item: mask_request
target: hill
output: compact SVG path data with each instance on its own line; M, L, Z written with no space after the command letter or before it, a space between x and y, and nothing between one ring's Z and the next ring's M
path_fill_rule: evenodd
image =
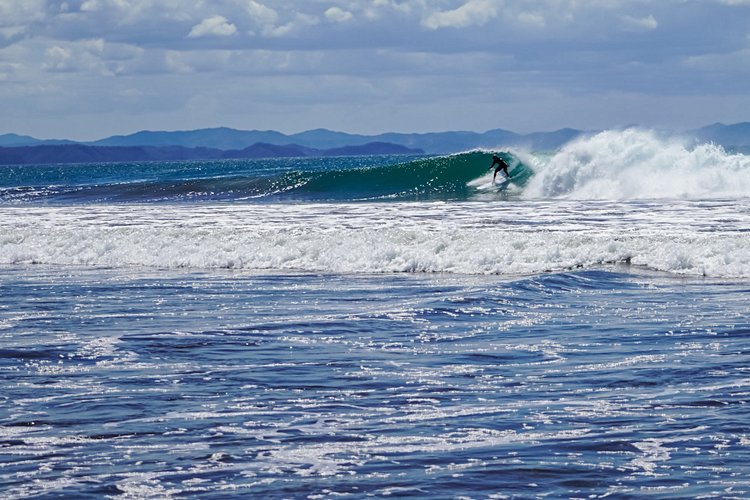
M6 134L0 134L0 147L17 147L35 145L41 145L45 144L50 145L71 144L75 144L75 141L63 140L41 140L30 136L14 134L15 133L10 133Z
M265 143L257 143L243 149L223 151L215 148L189 148L181 146L95 146L80 144L46 145L11 147L0 147L0 165L45 164L119 162L161 161L180 160L301 157L358 155L401 154L422 154L423 151L385 143L370 143L359 146L352 146L322 150L291 144L281 146Z
M699 142L712 142L723 146L729 149L736 149L740 150L750 147L750 122L745 122L729 125L718 123L711 125L689 132L688 134L693 137Z
M282 155L315 154L333 149L359 147L384 143L411 149L420 150L428 154L446 154L479 148L498 149L505 147L522 147L532 150L553 151L570 141L593 132L569 128L552 131L521 134L502 129L493 129L485 132L453 131L426 133L399 133L393 132L374 135L364 135L333 131L321 128L288 135L272 130L240 130L221 127L184 131L141 131L133 134L113 136L83 144L88 146L107 147L166 147L201 148L236 152L255 147L255 152L247 150L246 155L261 154ZM713 142L732 150L743 151L750 147L750 122L728 125L718 123L682 133L668 132L666 133L691 138L696 142ZM9 147L47 145L82 144L57 140L43 141L32 137L13 134L0 135L0 146ZM292 146L302 148L296 153L282 149ZM283 148L274 152L270 146Z
M159 146L174 145L188 147L202 147L226 150L241 150L258 143L280 146L294 144L304 147L322 150L365 145L375 143L387 143L424 151L429 154L441 154L458 152L479 148L495 148L505 146L523 146L535 149L556 149L566 142L585 132L572 129L523 135L501 129L495 129L481 133L464 131L457 131L426 133L387 133L375 135L362 135L319 129L288 135L273 131L244 131L225 128L214 128L188 131L159 132L143 131L125 136L115 136L99 140L88 144L99 146Z

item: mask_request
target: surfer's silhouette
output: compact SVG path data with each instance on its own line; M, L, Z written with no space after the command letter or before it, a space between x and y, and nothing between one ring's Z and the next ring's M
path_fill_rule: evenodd
M505 161L495 154L492 154L492 163L489 169L491 169L497 165L494 172L493 177L493 185L495 182L498 171L502 170L504 173L506 178L510 180L510 175L508 171L508 166Z

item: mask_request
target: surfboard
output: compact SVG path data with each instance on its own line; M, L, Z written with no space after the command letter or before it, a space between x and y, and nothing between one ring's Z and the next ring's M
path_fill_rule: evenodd
M498 189L506 187L511 182L511 178L509 177L504 177L494 184Z
M501 191L507 189L512 184L511 182L512 178L502 175L498 175L496 184L492 182L492 174L491 172L481 177L473 180L468 183L469 186L473 187L479 191L487 192L496 191Z

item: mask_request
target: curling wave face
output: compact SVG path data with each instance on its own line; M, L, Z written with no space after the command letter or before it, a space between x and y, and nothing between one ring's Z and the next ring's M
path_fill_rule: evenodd
M0 202L97 203L211 202L215 201L268 202L414 201L435 200L453 201L470 200L494 192L494 200L504 197L496 190L488 190L492 174L487 174L491 156L487 152L476 151L453 155L434 157L340 157L336 158L192 162L175 162L120 164L91 164L12 167L0 169ZM506 152L505 157L513 170L515 186L521 188L534 172L514 156Z

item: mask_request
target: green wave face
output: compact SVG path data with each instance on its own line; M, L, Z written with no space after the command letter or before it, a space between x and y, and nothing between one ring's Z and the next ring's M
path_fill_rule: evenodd
M492 152L474 151L455 155L396 159L366 159L343 157L323 160L293 159L267 165L263 161L232 162L95 165L81 165L67 168L63 172L56 166L27 169L20 173L27 177L15 179L7 170L5 182L0 174L0 202L9 201L115 202L232 201L294 201L305 202L378 201L451 201L504 199L518 196L532 176L534 171L511 153L498 153L509 165L512 178L511 184L492 185ZM72 183L61 184L59 176L77 174Z
M509 165L509 171L511 175L511 182L516 185L522 188L526 186L526 185L534 175L534 170L529 166L524 163L517 157L510 153L504 153L506 152L497 154Z
M488 184L493 173L489 169L491 162L491 153L476 151L454 155L416 159L402 164L310 173L286 174L283 181L279 182L277 194L285 198L345 200L375 200L379 199L413 201L432 200L470 200L481 194L486 199L488 190L482 191L471 183L486 175ZM498 153L509 165L513 183L522 189L533 174L533 170L522 162L519 158L509 153ZM492 189L498 198L507 197L507 193Z

